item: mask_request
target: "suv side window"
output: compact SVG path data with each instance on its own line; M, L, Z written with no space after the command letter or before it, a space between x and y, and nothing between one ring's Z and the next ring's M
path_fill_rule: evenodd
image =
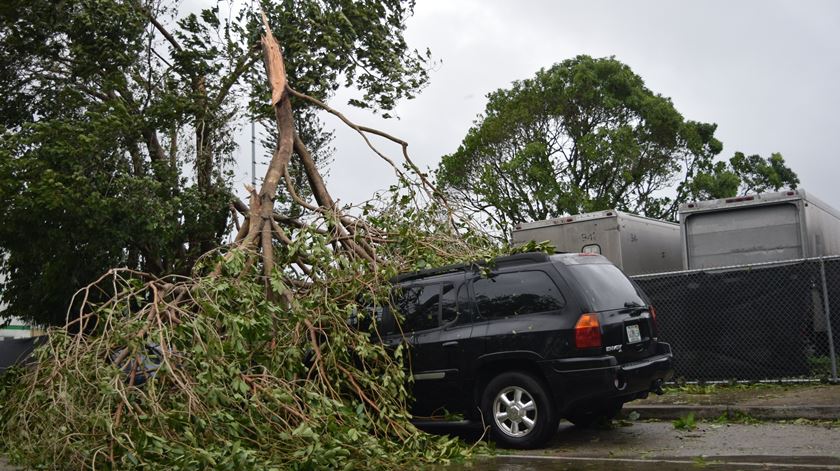
M467 284L468 283L464 283L459 286L457 296L459 308L459 312L461 313L463 318L461 322L472 322L472 307L468 289Z
M397 295L394 301L394 306L404 319L402 332L420 331L437 327L440 313L441 285L416 285L403 287Z
M445 284L442 289L441 306L441 321L440 319L441 326L447 324L457 319L459 311L454 285L450 284Z
M486 278L476 279L473 283L473 288L476 306L482 319L494 319L557 310L561 309L565 304L565 300L556 285L544 271L522 271L520 272L504 273Z

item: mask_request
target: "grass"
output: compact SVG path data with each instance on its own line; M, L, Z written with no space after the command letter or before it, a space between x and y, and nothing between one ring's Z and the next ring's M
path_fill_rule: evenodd
M820 426L829 429L840 428L840 419L828 420L816 420L800 418L798 419L790 420L786 420L778 421L781 423L799 425Z
M714 423L719 424L747 424L749 425L762 423L762 421L740 411L734 410L728 410L714 420Z
M727 383L716 383L712 384L700 383L692 383L678 382L674 384L665 385L663 388L666 394L711 395L721 393L729 393L742 391L759 392L782 391L803 387L813 387L815 383L768 383L764 382L746 383L740 383L732 381Z
M821 355L823 356L809 356L807 359L812 375L825 378L829 377L831 370L831 356Z
M675 420L672 422L675 429L688 431L696 429L697 425L694 413L690 413L685 416Z
M741 424L752 425L762 423L762 421L742 412L735 410L731 410L722 414L714 420L703 422L711 422L718 425L731 424ZM687 415L672 421L673 425L676 430L691 431L697 428L698 421L693 412Z

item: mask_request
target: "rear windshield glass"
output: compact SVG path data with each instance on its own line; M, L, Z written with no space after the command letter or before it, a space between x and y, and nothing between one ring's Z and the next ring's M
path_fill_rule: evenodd
M503 318L542 312L555 311L561 309L564 304L563 299L554 283L546 273L541 271L524 271L520 272L498 274L489 278L480 278L473 283L476 305L481 316L486 319Z
M588 302L595 311L600 311L623 308L632 304L645 305L636 288L630 280L613 264L591 264L568 265L569 269L581 285Z

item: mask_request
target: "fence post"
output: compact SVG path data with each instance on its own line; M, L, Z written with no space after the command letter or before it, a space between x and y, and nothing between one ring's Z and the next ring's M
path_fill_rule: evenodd
M820 257L820 262L821 276L824 311L826 317L827 337L829 345L829 351L831 363L831 376L830 381L834 383L838 383L837 362L835 352L832 327L831 323L830 306L829 298L828 294L824 261L823 257Z

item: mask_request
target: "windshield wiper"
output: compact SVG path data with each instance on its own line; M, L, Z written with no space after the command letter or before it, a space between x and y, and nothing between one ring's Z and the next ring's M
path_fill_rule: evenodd
M635 301L628 301L624 303L625 310L624 308L619 312L625 313L629 313L632 315L637 315L646 310L647 310L647 306L640 304Z

